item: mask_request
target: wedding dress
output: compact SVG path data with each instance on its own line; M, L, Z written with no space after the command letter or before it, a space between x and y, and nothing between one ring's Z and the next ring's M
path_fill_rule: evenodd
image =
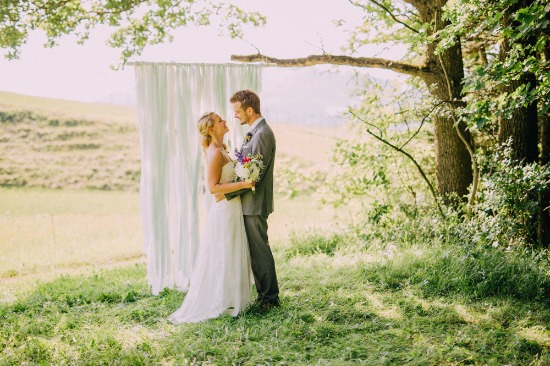
M174 324L188 322L196 322L217 317L226 312L232 316L236 316L253 301L252 294L252 277L251 273L249 249L245 230L240 197L237 197L229 201L225 199L218 202L212 202L208 211L194 269L190 279L190 287L181 307L168 318ZM230 183L234 176L234 167L233 162L228 162L223 166L220 183Z

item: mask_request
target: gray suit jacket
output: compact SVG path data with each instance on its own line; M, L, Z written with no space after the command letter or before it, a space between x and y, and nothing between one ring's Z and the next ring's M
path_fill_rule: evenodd
M264 119L250 132L252 135L251 140L243 144L240 151L244 155L260 153L263 157L263 161L265 168L260 178L256 183L255 188L255 193L249 189L245 189L226 194L226 198L229 200L239 195L241 196L243 215L260 215L267 216L274 210L273 195L273 175L276 147L276 142L274 134L272 130Z

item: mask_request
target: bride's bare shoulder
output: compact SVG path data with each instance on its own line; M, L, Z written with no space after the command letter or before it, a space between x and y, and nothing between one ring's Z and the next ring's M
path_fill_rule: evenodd
M206 160L209 162L219 162L217 163L223 162L224 159L223 154L220 148L216 148L216 147L211 146L206 149Z

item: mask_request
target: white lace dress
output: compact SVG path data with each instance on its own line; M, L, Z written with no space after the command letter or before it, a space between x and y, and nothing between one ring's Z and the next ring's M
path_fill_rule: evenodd
M253 301L252 296L252 277L251 273L249 249L245 231L240 196L229 201L225 199L219 202L213 202L208 211L195 265L190 281L190 287L181 307L168 318L174 324L188 322L197 322L207 319L217 317L226 312L232 316L236 316ZM232 181L234 174L234 167L231 161L223 166L220 182L227 183Z

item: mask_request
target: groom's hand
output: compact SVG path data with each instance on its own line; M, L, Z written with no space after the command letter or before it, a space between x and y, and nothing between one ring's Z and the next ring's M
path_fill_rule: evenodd
M218 193L218 194L213 195L215 196L215 201L218 202L224 199L225 199L225 195L223 194Z

